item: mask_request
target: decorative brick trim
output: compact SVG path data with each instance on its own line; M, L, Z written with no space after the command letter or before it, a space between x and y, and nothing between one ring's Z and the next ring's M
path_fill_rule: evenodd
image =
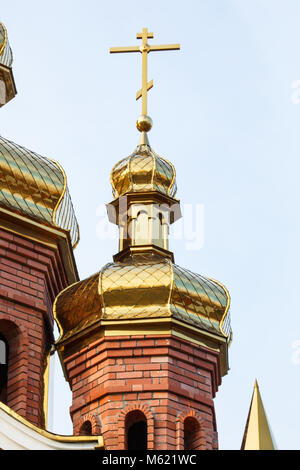
M193 419L197 423L198 429L197 436L196 434L194 445L195 443L195 448L192 450L207 450L207 441L204 430L204 420L201 418L200 413L190 409L182 412L177 416L176 421L176 431L177 445L176 446L177 450L184 450L184 423L187 418Z
M82 427L86 422L90 422L91 423L92 431L92 435L97 435L97 436L101 435L101 425L100 421L99 416L91 413L86 415L85 415L83 419L79 422L74 433L76 435L80 435L80 431Z
M126 428L125 424L126 418L128 414L135 411L139 411L144 414L147 422L147 450L154 450L154 417L152 412L150 408L146 404L139 402L133 402L125 407L125 408L121 410L118 421L118 448L121 450L125 450L126 446Z

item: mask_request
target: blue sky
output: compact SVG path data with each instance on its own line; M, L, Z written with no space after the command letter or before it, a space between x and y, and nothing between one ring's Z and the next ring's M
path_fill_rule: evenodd
M240 447L255 378L259 381L262 397L279 449L299 449L300 435L300 365L297 342L300 338L299 302L300 228L299 206L300 138L300 108L292 86L300 77L300 5L298 1L256 0L153 0L148 6L136 1L65 0L61 1L11 0L1 7L1 21L6 25L14 57L14 72L18 96L1 110L1 135L60 162L66 171L74 206L80 226L81 240L75 254L81 279L97 271L117 252L117 241L99 238L99 207L112 200L109 178L112 165L133 151L139 138L134 122L140 113L140 103L135 103L135 93L140 87L140 54L109 55L109 46L136 45L135 35L145 26L155 33L153 43L181 43L181 51L150 54L149 79L154 79L154 87L149 93L149 113L154 122L149 138L153 149L174 164L177 172L178 196L183 204L202 204L204 208L204 244L200 250L187 250L185 239L170 241L176 263L195 272L220 280L230 290L233 341L230 351L230 371L224 378L215 401L220 449L236 449ZM73 433L68 414L70 393L56 363L52 430L58 433Z

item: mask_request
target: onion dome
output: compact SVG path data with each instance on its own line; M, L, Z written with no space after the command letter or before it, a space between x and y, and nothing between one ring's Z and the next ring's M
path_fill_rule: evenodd
M59 227L69 232L73 248L79 242L79 230L68 189L65 172L57 162L45 158L10 141L0 137L0 206L48 225Z
M0 25L0 64L6 66L6 67L10 67L12 66L13 58L12 51L9 44L7 36L7 32L5 27L1 22Z
M54 307L54 313L61 332L59 343L96 323L118 320L166 319L171 317L183 323L191 325L198 329L230 340L231 333L229 321L229 309L230 299L227 289L216 281L191 272L176 265L170 259L157 256L139 256L135 255L124 262L108 263L97 273L87 279L74 284L60 293L56 299Z
M175 169L171 163L158 155L147 145L138 145L132 154L118 162L113 168L111 174L111 182L113 189L113 196L117 198L131 192L140 192L157 191L168 196L174 197L176 192Z

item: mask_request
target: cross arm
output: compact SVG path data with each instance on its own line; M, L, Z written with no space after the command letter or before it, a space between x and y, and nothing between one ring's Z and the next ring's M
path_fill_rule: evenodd
M140 48L135 46L131 46L133 47L114 47L110 48L110 53L130 52L140 52Z
M170 44L168 45L151 45L150 48L149 52L154 51L174 50L176 50L180 49L180 44Z
M147 38L152 38L154 37L153 32L150 32L146 31ZM143 33L137 33L136 38L138 39L142 39L143 37Z

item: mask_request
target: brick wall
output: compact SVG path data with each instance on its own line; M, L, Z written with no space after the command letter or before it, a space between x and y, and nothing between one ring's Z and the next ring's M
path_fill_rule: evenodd
M73 395L72 405L70 410L73 422L75 434L79 434L82 426L86 421L90 421L95 430L101 430L104 440L105 448L110 450L126 448L126 416L135 410L139 410L146 416L148 433L148 449L184 449L184 430L187 423L195 423L195 435L192 440L195 449L212 449L218 447L213 398L221 381L218 355L210 350L173 336L155 336L135 336L105 337L77 350L75 354L65 355L65 365Z
M9 344L9 363L7 397L6 404L18 413L41 428L44 424L43 405L44 389L43 376L46 364L45 359L53 341L53 320L52 304L56 296L62 288L66 287L67 283L62 264L58 251L5 230L0 229L0 331L5 337Z

